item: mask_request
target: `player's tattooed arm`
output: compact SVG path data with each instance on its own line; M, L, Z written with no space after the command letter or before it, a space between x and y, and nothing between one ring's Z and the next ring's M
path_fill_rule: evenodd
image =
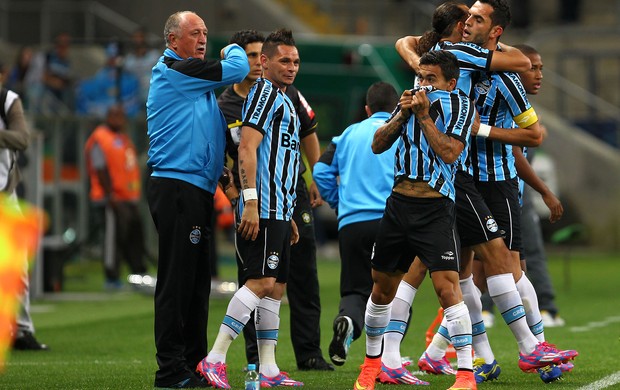
M240 168L239 173L240 171L240 180L242 188L243 189L249 188L248 183L247 174L246 176L246 171L244 168ZM239 161L239 165L242 166L243 166L244 162L244 160L240 159Z
M400 108L396 114L385 124L380 127L375 133L372 144L373 153L378 154L382 153L390 148L400 135L403 127L407 122L412 114L411 109L411 98L412 94L411 90L406 90L401 96L399 103Z

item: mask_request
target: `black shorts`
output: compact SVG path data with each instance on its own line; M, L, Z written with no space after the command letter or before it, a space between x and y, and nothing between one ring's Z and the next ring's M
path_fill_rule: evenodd
M464 248L479 244L484 243L496 238L502 237L501 232L495 219L477 188L471 175L465 172L457 171L455 180L456 198L456 210L457 228L462 247Z
M286 283L288 279L289 268L290 264L290 244L291 222L278 220L260 219L259 226L259 232L256 240L246 240L238 233L236 233L236 247L239 258L243 268L244 280L263 277L275 277L277 282L282 283Z
M459 271L460 263L460 245L458 236L456 232L455 205L453 201L448 198L414 198L392 193L387 200L386 208L379 229L372 258L372 267L378 271L389 272L406 272L417 255L430 271L448 270Z
M519 193L518 188L518 179L509 179L511 180L492 182L476 182L476 187L495 218L504 238L507 247L512 251L520 251L522 246L521 238Z

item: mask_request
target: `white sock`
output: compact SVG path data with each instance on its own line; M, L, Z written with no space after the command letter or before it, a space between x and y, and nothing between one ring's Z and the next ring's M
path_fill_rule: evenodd
M488 291L504 320L509 327L517 341L520 353L527 354L531 353L535 348L538 341L529 328L526 321L525 312L521 298L518 293L516 287L512 274L508 274L494 275L487 278Z
M217 336L212 348L207 357L207 362L212 363L220 362L225 363L227 352L233 340L238 336L249 319L252 311L254 310L260 301L260 298L253 293L248 287L242 286L233 296L230 301L224 318L221 325Z
M412 286L405 281L401 281L392 304L389 324L385 330L384 339L384 349L382 357L382 363L389 368L396 369L402 367L402 363L400 351L400 345L404 335L409 317L409 312L416 293L417 289Z
M427 347L426 352L430 359L435 360L441 360L445 355L447 349L451 342L449 333L447 327L447 321L444 313L444 316L440 325L431 342Z
M472 326L467 307L462 301L457 304L444 309L444 314L447 321L447 328L450 334L452 343L456 351L459 370L473 370L472 351Z
M521 297L524 306L528 325L531 331L540 342L545 341L544 328L541 315L540 313L536 291L524 272L522 272L522 276L516 284L516 287Z
M280 318L279 313L281 301L266 297L260 301L256 308L255 319L257 340L259 360L260 365L259 370L262 375L269 377L273 377L279 375L280 371L275 359L275 348L277 343L278 337Z
M466 279L460 281L460 286L462 291L464 303L465 303L468 309L472 325L472 341L476 356L484 359L487 364L492 363L495 359L493 352L491 348L482 318L482 309L481 294L479 290L474 284L472 275Z
M381 356L382 341L385 330L389 322L389 318L391 308L391 304L385 305L378 305L372 302L372 298L369 298L367 303L365 317L366 343L366 355L370 358L375 358Z

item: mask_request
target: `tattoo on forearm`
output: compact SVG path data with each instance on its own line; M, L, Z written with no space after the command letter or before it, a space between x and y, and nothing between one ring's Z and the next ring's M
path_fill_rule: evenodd
M389 122L385 125L377 130L374 137L372 147L376 150L387 150L396 140L400 136L400 132L402 125L406 122L406 118L405 118L400 114L395 117Z
M438 154L442 156L444 152L451 149L451 141L449 136L444 133L440 131L432 131L431 126L427 126L426 119L430 119L429 115L425 115L417 119L422 131L427 139L432 149Z
M249 187L246 173L245 169L242 167L243 163L243 160L239 160L240 169L239 170L242 189L245 189Z

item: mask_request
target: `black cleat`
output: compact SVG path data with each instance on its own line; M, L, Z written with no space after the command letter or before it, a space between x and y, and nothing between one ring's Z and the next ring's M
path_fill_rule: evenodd
M334 371L335 369L333 365L326 362L322 356L314 357L306 360L298 364L298 369L304 371L314 370L315 371Z
M15 339L13 345L13 350L22 350L41 351L45 351L50 349L46 344L39 343L31 332L26 331L20 336Z

